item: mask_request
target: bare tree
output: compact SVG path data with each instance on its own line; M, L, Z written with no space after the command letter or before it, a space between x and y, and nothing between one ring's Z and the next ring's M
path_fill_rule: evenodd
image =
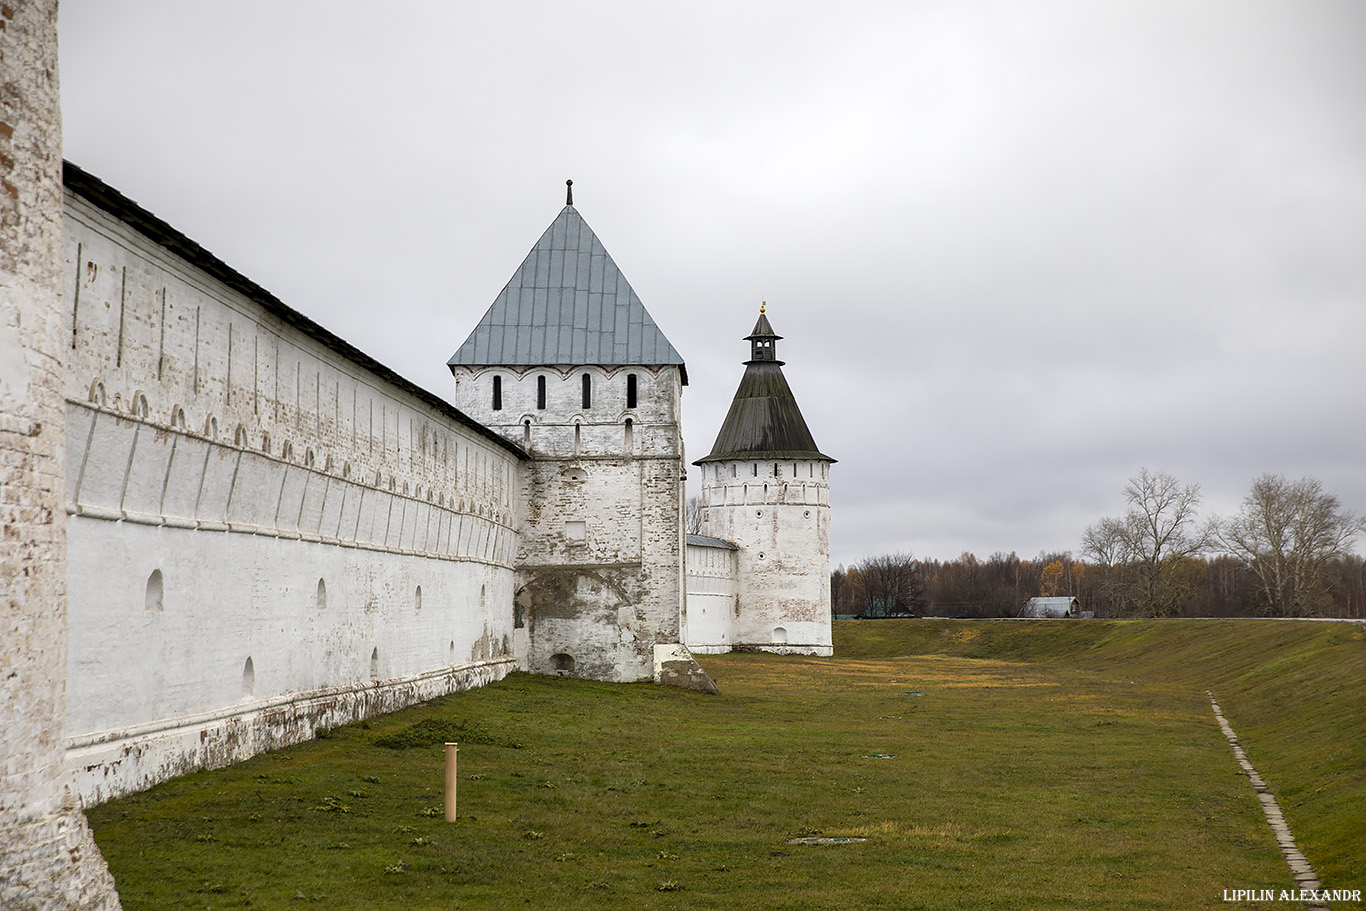
M924 588L918 561L907 552L866 557L855 566L862 584L863 605L866 616L898 614L923 609L925 605Z
M702 534L703 522L703 501L700 495L687 496L685 507L685 534Z
M1263 610L1277 616L1303 616L1321 611L1327 601L1330 581L1327 570L1331 562L1348 557L1352 538L1366 530L1363 519L1341 509L1337 496L1324 492L1319 481L1307 477L1293 483L1278 475L1265 474L1255 480L1238 513L1220 525L1219 539L1229 551L1247 563L1258 578Z
M1130 508L1122 518L1107 517L1086 529L1082 541L1082 553L1114 572L1110 574L1113 588L1134 613L1149 616L1166 616L1175 612L1180 605L1198 594L1187 560L1209 549L1215 535L1214 523L1199 524L1197 513L1201 498L1198 484L1182 485L1171 475L1142 468L1129 482L1123 493Z

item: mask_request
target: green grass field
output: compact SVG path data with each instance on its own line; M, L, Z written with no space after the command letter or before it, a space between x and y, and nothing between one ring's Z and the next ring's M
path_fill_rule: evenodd
M1329 888L1366 888L1366 634L1348 625L1210 621L1076 622L861 621L836 624L836 660L740 654L704 658L724 693L717 698L648 685L614 685L519 674L493 686L330 732L327 737L218 771L195 774L90 810L89 817L128 910L171 908L661 908L1224 909L1223 889L1290 889L1292 883L1255 798L1214 721L1204 690L1213 690L1253 761L1275 792L1304 851ZM441 816L445 736L460 740L460 819L449 825ZM864 837L861 843L805 846L788 840L814 835Z

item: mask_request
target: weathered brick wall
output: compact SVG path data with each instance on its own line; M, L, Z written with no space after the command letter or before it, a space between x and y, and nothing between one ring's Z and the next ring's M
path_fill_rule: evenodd
M519 604L527 642L527 667L543 673L568 672L591 678L624 681L647 679L654 674L654 645L679 643L683 610L681 379L677 368L564 366L524 368L455 368L457 406L492 429L529 449L533 461L524 473L523 512L518 559ZM589 408L583 408L582 376L591 378L592 396ZM627 382L636 376L636 407L627 407ZM501 378L501 408L493 408L492 380ZM546 380L546 408L538 407L538 377Z
M498 678L516 666L512 626L520 467L516 454L299 317L232 284L204 252L178 253L177 241L130 204L76 179L65 198L66 397L70 628L66 762L86 802L103 800L197 768L218 766L311 736L313 731Z
M62 771L67 632L62 495L64 444L62 401L64 312L60 306L61 219L60 148L55 0L8 0L0 6L0 472L3 542L0 546L0 785L0 907L17 910L118 908L114 887L79 809L67 795Z
M829 511L828 484L829 462L807 460L794 462L754 461L707 463L702 467L703 533L737 544L738 610L732 630L732 645L773 651L828 655L832 653L829 576Z

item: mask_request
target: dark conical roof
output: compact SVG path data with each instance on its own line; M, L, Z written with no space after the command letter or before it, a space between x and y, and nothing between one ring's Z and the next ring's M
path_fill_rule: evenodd
M763 308L761 308L760 314L753 330L746 340L751 340L764 338L773 339L782 339L783 337L776 334L772 328Z
M817 459L832 462L837 461L819 451L782 371L782 362L770 359L746 361L746 369L710 454L693 464L728 460L789 459ZM754 331L748 339L779 339L762 311Z

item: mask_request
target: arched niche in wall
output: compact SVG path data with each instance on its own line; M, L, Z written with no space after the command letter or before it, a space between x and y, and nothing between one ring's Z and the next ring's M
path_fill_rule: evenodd
M324 579L319 578L316 589L315 605L318 610L324 610L327 606L327 598L326 587Z
M241 698L244 700L252 698L254 694L255 680L255 675L253 659L249 655L245 661L243 669L242 677Z
M772 635L773 644L786 644L788 640L787 630L782 626L774 628Z
M164 606L164 579L161 569L155 569L149 576L146 586L145 597L145 612L149 614L162 613Z
M552 671L557 674L564 676L572 674L575 668L575 660L571 655L561 652L551 656L550 663Z
M379 659L378 650L376 646L372 651L370 658L369 673L371 679L376 681L379 677Z

